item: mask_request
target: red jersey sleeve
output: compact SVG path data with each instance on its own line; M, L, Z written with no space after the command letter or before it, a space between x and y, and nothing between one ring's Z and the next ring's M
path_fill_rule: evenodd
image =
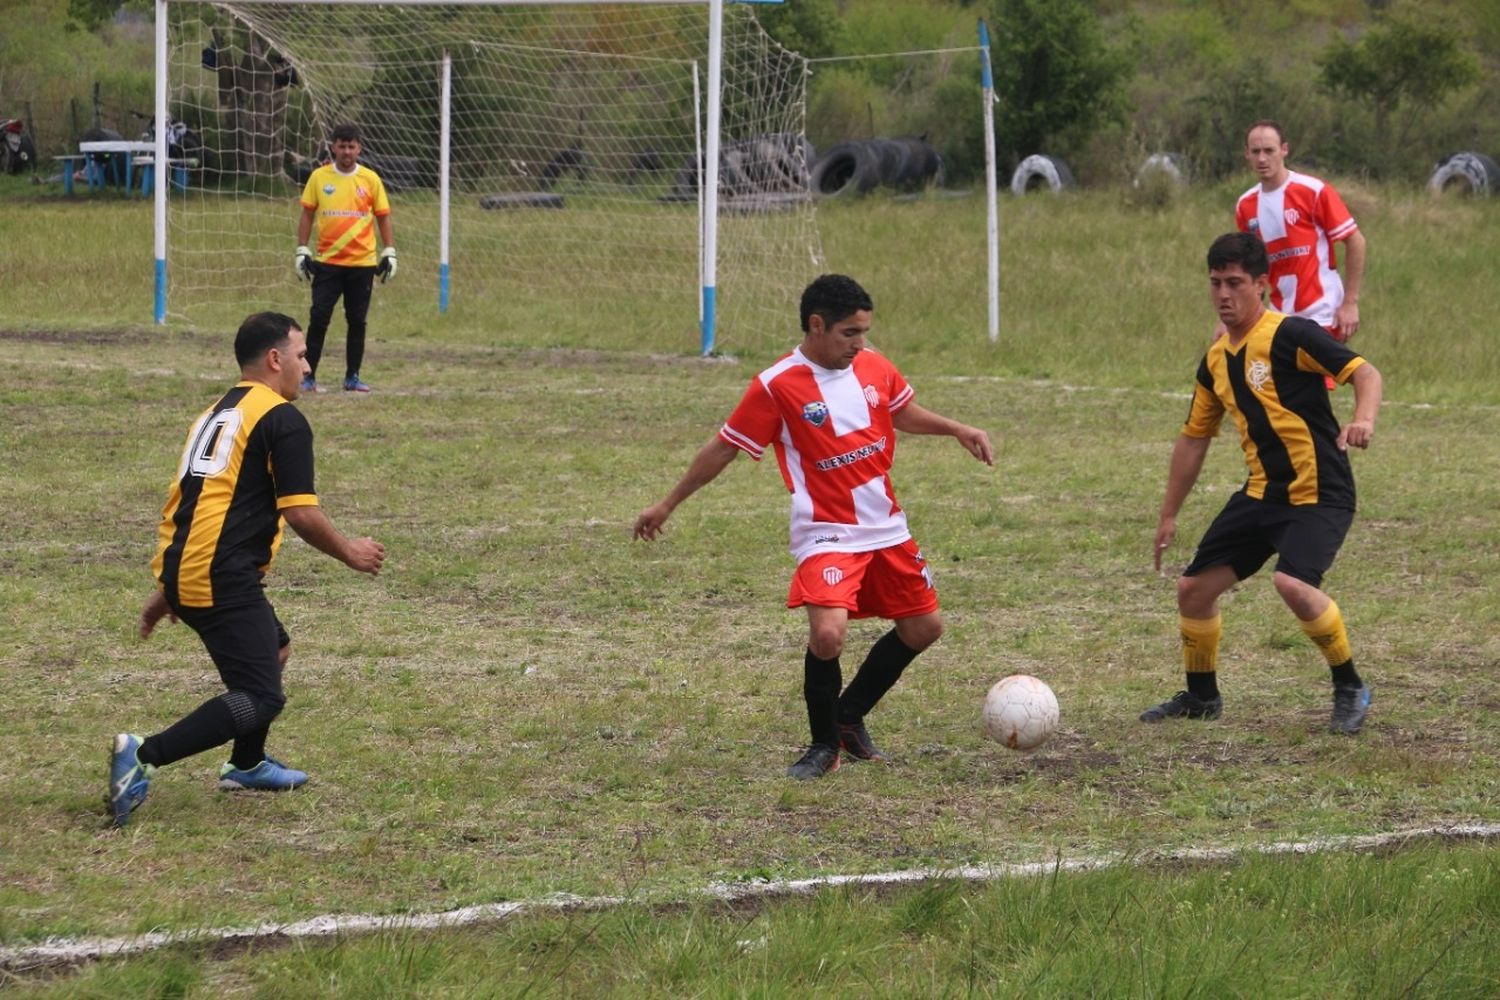
M1348 238L1358 227L1350 212L1334 187L1330 184L1324 183L1315 201L1315 221L1324 231L1331 242L1337 242Z
M762 458L766 448L775 440L781 429L782 416L768 388L757 378L751 382L741 400L720 430L719 435L725 442L744 451L757 461Z

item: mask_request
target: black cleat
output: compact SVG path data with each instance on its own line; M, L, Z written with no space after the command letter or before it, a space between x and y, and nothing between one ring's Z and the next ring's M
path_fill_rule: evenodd
M1185 718L1211 720L1219 718L1222 710L1222 697L1216 696L1207 700L1200 699L1188 691L1184 690L1179 692L1166 702L1150 707L1139 715L1140 722L1156 723L1168 718Z
M1333 705L1330 723L1330 732L1345 735L1356 735L1360 730L1371 703L1371 692L1368 686L1362 684L1356 687L1335 686Z
M839 738L842 749L858 760L888 762L888 755L874 744L862 721L851 723L840 723L839 728Z
M840 763L839 751L835 748L819 743L813 743L806 751L801 758L789 767L787 772L788 776L797 780L808 780L818 778L837 769Z

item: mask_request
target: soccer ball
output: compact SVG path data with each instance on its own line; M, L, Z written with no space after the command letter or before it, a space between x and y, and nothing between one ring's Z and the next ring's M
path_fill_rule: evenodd
M1057 728L1060 715L1057 699L1049 686L1037 678L1023 673L1006 677L996 683L988 692L983 706L983 723L985 735L1003 745L1015 750L1030 750L1042 744Z

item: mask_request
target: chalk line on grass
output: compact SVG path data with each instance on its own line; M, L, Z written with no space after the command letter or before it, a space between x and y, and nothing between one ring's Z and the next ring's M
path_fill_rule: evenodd
M805 894L832 887L906 885L941 879L983 882L1128 866L1143 867L1166 864L1222 864L1257 855L1306 855L1332 851L1360 852L1403 846L1409 842L1432 840L1487 840L1500 838L1500 823L1424 827L1371 835L1339 836L1252 846L1121 853L1021 863L1005 863L810 877L805 879L714 882L674 897L551 895L532 900L476 905L447 911L401 914L331 914L288 923L150 932L129 937L51 938L36 944L0 948L0 969L17 971L138 954L176 945L319 938L393 931L427 931L501 922L522 915L569 911L595 911L626 905L658 905L705 900L737 902Z

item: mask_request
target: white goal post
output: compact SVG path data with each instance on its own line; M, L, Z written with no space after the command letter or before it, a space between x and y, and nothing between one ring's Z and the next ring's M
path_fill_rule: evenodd
M348 119L363 130L367 162L391 188L403 279L378 294L401 300L485 311L548 290L576 298L596 294L628 313L635 299L648 322L697 327L703 354L720 347L722 331L785 324L786 305L823 263L814 207L806 182L810 152L804 136L806 62L765 35L748 8L716 0L156 0L155 163L192 163L186 191L157 183L154 194L155 320L230 317L232 309L306 306L289 266L297 197L333 125ZM436 298L421 279L429 265L438 282Z

